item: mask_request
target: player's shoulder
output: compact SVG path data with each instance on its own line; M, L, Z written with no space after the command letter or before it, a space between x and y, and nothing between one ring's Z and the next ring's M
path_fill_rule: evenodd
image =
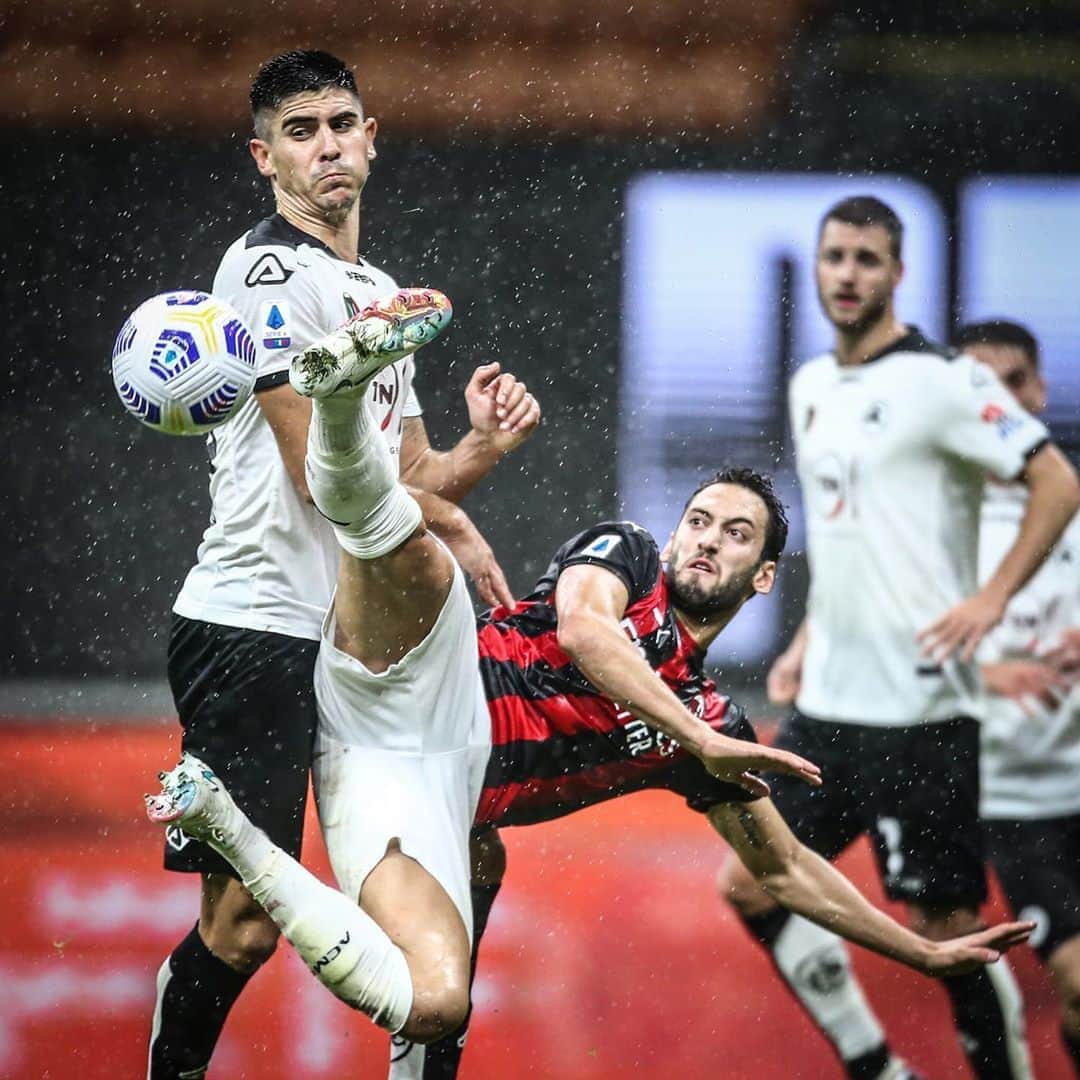
M301 256L302 233L276 214L257 224L232 243L222 256L215 278L215 292L223 296L242 289L257 289L263 287L286 287L305 261Z
M657 548L656 540L643 526L631 521L617 521L611 520L598 523L582 531L570 540L566 546L566 554L587 555L602 558L611 555L620 546L640 549Z
M928 337L916 327L908 327L908 332L869 359L867 363L871 365L881 360L894 360L903 364L902 368L897 367L907 381L915 370L924 378L940 380L953 380L962 371L967 372L967 363L973 359L963 354L957 349Z
M830 351L813 356L801 363L792 374L789 384L789 393L797 394L825 379L835 372L837 364L835 354Z

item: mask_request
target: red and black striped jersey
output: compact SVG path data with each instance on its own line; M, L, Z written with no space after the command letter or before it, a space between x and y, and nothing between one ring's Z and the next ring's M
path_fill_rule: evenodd
M704 657L671 609L666 578L655 539L639 526L626 522L606 522L582 532L561 547L531 594L512 610L497 607L480 618L478 628L480 664L492 725L492 748L476 818L476 825L523 825L549 820L623 794L648 788L669 789L684 797L691 808L702 812L719 803L753 798L741 788L714 778L695 755L602 695L574 665L557 641L556 583L565 567L584 564L602 566L622 579L630 596L621 624L644 658L689 709L725 735L757 741L744 712L719 693L702 668Z

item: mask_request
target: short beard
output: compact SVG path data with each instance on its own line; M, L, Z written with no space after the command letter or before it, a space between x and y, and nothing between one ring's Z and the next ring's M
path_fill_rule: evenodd
M880 299L877 303L867 308L865 312L857 319L851 322L833 322L835 329L841 334L856 338L861 337L883 320L888 310L888 299Z
M757 570L757 566L739 574L735 574L727 581L712 589L703 588L698 582L678 583L673 567L670 563L666 569L666 579L669 593L675 606L685 614L703 621L719 616L733 614L754 592L752 582Z

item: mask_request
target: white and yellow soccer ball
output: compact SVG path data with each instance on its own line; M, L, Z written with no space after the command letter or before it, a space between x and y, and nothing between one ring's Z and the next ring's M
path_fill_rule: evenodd
M112 377L122 403L135 418L152 429L172 435L203 435L235 413L250 396L256 379L256 352L254 342L240 315L227 303L209 293L194 291L173 291L150 298L131 313L117 337L112 354Z

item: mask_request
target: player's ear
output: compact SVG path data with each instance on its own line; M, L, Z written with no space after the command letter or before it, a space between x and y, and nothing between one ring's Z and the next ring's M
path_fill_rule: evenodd
M270 179L275 175L275 171L270 162L270 148L268 143L258 138L252 138L249 142L248 147L260 174Z
M668 562L670 559L674 541L674 534L671 534L660 553L660 558L662 562Z
M755 573L752 583L755 592L764 595L772 591L775 581L777 563L772 560L765 560L760 564Z
M373 160L377 156L377 152L374 145L377 132L377 123L376 119L372 117L368 117L362 122L368 145L367 156L369 160Z

